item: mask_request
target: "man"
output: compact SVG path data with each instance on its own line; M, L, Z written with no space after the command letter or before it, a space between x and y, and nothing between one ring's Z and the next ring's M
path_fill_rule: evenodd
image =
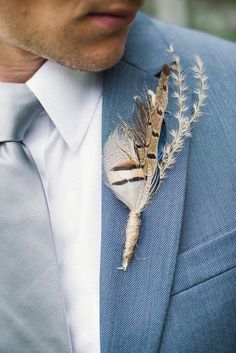
M141 4L141 0L20 0L0 0L0 135L1 139L0 160L0 353L186 353L232 353L236 351L236 186L236 152L235 45L203 34L154 21L140 14L135 17ZM150 207L144 211L141 235L136 251L136 256L126 272L117 270L121 260L124 234L128 211L101 181L101 138L104 143L119 121L118 115L129 120L133 106L133 97L156 86L163 63L173 63L167 51L171 43L181 58L186 72L191 68L195 52L202 57L209 79L208 96L203 116L194 129L192 139L188 141ZM171 96L166 119L167 130L171 131L175 123L175 101ZM189 100L192 106L194 99L194 82L189 78ZM30 113L33 117L25 128L21 111ZM12 123L20 122L21 133Z

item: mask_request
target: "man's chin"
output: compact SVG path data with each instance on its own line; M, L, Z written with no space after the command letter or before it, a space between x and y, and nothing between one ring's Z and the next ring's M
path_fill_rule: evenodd
M84 71L99 72L109 69L116 65L119 62L123 55L124 50L123 50L118 53L119 54L106 56L105 57L99 56L89 56L81 58L82 57L77 57L59 58L55 60L53 60L62 65L70 68L76 70Z

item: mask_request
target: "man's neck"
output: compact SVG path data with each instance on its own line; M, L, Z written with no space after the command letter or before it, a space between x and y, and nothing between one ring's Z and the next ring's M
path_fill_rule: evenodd
M0 42L0 82L19 83L25 83L28 79L32 77L37 70L42 66L45 61L45 59L37 56L26 51L2 42Z

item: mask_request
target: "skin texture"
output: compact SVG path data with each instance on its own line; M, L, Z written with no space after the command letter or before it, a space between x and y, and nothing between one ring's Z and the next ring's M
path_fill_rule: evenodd
M21 0L0 0L0 81L17 82L24 82L33 75L47 58L74 69L78 69L86 71L100 71L111 67L118 62L123 53L128 32L132 24L130 23L118 28L108 28L98 23L91 17L91 13L103 13L109 11L115 11L128 8L135 15L137 11L142 4L143 0Z

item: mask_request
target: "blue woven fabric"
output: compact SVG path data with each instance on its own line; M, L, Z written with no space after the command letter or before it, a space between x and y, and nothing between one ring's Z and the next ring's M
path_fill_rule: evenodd
M209 79L208 96L201 120L194 126L192 139L187 141L185 146L149 208L144 211L141 235L136 252L136 257L125 273L116 269L121 263L124 235L128 213L124 205L115 198L107 187L103 185L103 216L101 282L101 353L236 353L236 176L236 97L235 93L236 71L235 61L236 53L235 44L200 33L151 20L140 14L130 34L123 59L116 67L106 73L104 85L103 136L104 143L116 124L116 112L128 119L132 111L132 98L147 87L151 89L155 88L163 63L172 63L167 51L171 42L180 58L187 73L194 64L194 55L198 52L204 61ZM170 101L166 118L167 138L171 138L169 132L176 127L176 120L173 116L177 108L172 97L173 89L171 84L170 89ZM194 88L195 81L187 74L188 91L188 105L191 107L195 99Z

